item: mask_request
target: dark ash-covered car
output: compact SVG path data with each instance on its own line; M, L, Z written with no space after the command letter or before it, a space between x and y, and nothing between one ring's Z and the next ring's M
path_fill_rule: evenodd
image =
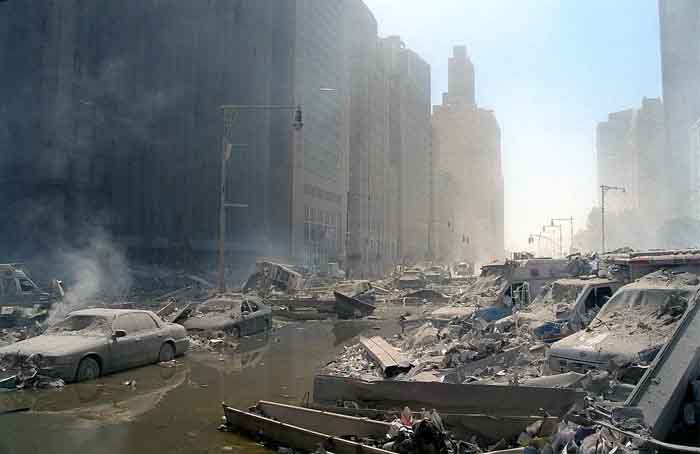
M62 379L67 382L88 380L110 373L158 362L167 361L185 353L189 345L186 331L182 326L165 322L151 311L115 309L88 309L72 312L63 320L53 325L42 335L0 348L0 363L6 373L29 366L36 369L38 374Z
M272 327L272 312L270 307L262 303L259 298L252 297L232 296L225 295L210 299L196 306L190 315L182 324L190 332L203 331L225 331L236 337L245 336L268 330Z

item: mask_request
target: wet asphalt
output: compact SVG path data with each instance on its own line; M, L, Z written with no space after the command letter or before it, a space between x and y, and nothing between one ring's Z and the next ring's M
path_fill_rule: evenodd
M0 454L95 453L124 453L137 454L173 453L270 452L250 439L217 430L223 415L221 402L240 408L246 408L262 399L294 404L299 404L312 389L313 376L318 369L332 359L344 346L354 343L360 334L391 336L400 331L396 317L406 309L385 307L377 311L378 320L291 322L268 333L241 339L239 347L223 352L192 352L178 359L176 367L167 368L155 365L135 369L104 377L94 382L68 385L61 389L0 392ZM6 410L29 408L26 412L3 414Z

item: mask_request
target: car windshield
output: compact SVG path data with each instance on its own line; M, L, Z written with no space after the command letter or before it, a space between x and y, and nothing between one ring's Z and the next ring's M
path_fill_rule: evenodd
M554 282L545 293L544 292L533 301L533 305L541 302L543 304L572 303L575 302L578 296L585 287L579 284L570 283Z
M47 329L46 334L55 335L70 335L93 336L108 336L112 333L109 324L105 318L96 316L86 315L73 315L59 322Z
M675 289L627 289L621 291L610 300L607 306L606 312L625 310L632 310L643 307L656 308L661 307L664 302L668 299L682 297L687 300L691 293Z

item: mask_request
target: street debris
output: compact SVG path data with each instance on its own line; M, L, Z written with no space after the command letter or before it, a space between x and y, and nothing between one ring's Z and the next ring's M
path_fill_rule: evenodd
M387 453L395 452L409 454L438 453L452 454L465 453L480 453L517 446L516 440L507 441L503 439L492 443L490 437L474 433L470 434L463 432L459 435L451 432L439 412L435 410L414 412L408 407L396 412L388 411L375 420L329 411L323 411L271 402L261 401L247 412L223 404L226 421L219 428L224 431L239 431L253 436L267 447L283 452ZM531 438L549 435L553 426L549 424L545 425L543 420L537 420L529 425L521 423L521 434L527 434Z
M376 336L371 338L360 337L360 343L364 348L371 359L380 369L384 377L390 378L399 374L407 372L412 368L412 365L404 355L389 344L381 336Z
M304 280L301 274L293 270L291 266L265 261L258 261L255 267L255 271L248 279L242 288L245 293L255 291L261 295L266 295L274 291L281 291L293 293L301 289L304 283Z

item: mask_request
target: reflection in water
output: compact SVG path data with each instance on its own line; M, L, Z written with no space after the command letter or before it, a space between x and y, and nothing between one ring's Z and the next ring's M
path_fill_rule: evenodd
M104 377L93 383L67 385L64 389L0 393L0 411L22 407L31 407L31 413L0 416L0 454L53 453L109 453L118 452L141 453L221 453L224 446L232 447L234 453L267 452L250 440L216 430L222 418L221 402L245 408L262 399L298 404L311 388L315 371L364 330L371 330L371 334L393 335L399 329L394 321L349 321L336 323L321 321L292 323L269 334L242 339L236 351L214 352L193 352L180 359L178 368L146 367ZM137 382L134 389L122 383L131 380ZM372 330L376 326L381 326L382 330Z
M333 325L332 332L334 336L334 347L344 343L357 336L364 331L372 327L374 323L369 321L361 320L356 321L346 320L335 321Z

